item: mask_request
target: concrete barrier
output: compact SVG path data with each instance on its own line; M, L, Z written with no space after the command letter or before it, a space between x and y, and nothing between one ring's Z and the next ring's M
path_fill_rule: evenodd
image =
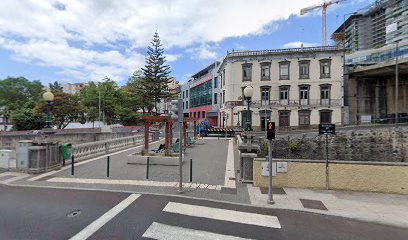
M394 163L342 161L330 161L329 168L329 189L338 190L362 191L387 193L408 194L408 163ZM287 163L287 172L277 172L277 175L273 177L273 187L279 187L312 188L326 189L325 162L316 160L273 159L278 163ZM261 176L261 162L265 160L261 158L255 158L253 166L253 185L259 187L268 187L268 176Z

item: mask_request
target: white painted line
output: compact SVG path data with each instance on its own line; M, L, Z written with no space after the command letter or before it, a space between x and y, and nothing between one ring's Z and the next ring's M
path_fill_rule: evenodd
M72 240L84 240L88 238L104 225L108 222L127 207L133 202L141 195L139 194L131 194L131 195L104 214L89 225L74 236L69 239Z
M225 240L247 240L249 239L227 235L212 233L210 232L191 229L174 226L153 222L143 235L142 237L155 239L160 240L177 240L181 239L198 240L206 240L210 239Z
M1 182L4 184L8 184L12 182L20 180L29 176L29 174L18 173L18 175L14 174L16 175L14 175L15 177L7 179Z
M69 183L92 184L97 184L120 185L129 185L142 186L163 187L178 187L180 183L176 182L162 182L156 181L134 180L130 180L108 179L99 179L77 178L67 178L56 177L46 180L48 182L65 183ZM197 188L198 185L203 186L204 189L207 184L197 184L183 183L183 187L188 188ZM216 186L216 190L221 190L221 186L220 185L219 189Z
M218 208L214 208L202 206L185 204L172 202L169 202L163 210L163 211L173 213L191 216L198 217L214 219L219 220L239 223L244 224L255 225L264 227L277 228L281 228L278 218L275 216L265 215L253 213L243 212Z
M229 143L228 148L228 152L226 166L225 176L224 187L229 188L236 188L236 184L235 180L231 180L231 179L235 179L235 174L234 157L233 144L233 140L230 140Z
M112 156L128 151L145 146L143 145L139 145L128 149L126 149L108 154L103 155L98 157L75 163L75 166L79 166L90 162L104 158L105 158L108 156ZM46 177L62 171L70 168L70 167L69 163L67 166L61 168L61 169L46 173L38 175L34 177L27 180L28 181L34 181L44 177ZM149 143L149 145L161 142L164 139L162 139L151 143Z

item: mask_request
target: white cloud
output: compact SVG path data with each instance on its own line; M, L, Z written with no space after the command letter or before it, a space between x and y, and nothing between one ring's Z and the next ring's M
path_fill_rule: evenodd
M303 43L303 47L312 47L319 46L319 44L317 43L312 43L297 41L293 42L290 42L286 43L281 47L286 48L300 48L302 45Z
M216 45L202 44L199 46L187 49L186 52L191 53L191 59L194 60L213 60L217 58L218 56L216 49L219 47Z
M91 71L113 71L111 74L119 78L125 76L127 72L131 73L144 62L141 54L134 51L148 45L155 30L158 31L166 49L175 47L191 49L197 59L213 59L218 57L214 47L207 44L218 43L227 38L264 34L276 28L276 21L286 19L293 14L298 14L300 8L320 2L320 0L292 0L289 4L283 1L261 0L248 1L244 0L195 0L191 1L179 0L170 1L166 0L137 1L133 0L110 1L104 0L93 1L71 0L3 0L0 10L0 36L7 44L1 44L0 48L4 48L12 51L14 59L61 68L60 73L67 74L73 71L82 73L89 77L96 77L109 74ZM180 56L176 55L168 55L169 62L177 60ZM78 76L82 74L73 74Z

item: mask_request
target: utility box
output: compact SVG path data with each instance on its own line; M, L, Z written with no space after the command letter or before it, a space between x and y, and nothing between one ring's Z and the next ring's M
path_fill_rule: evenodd
M0 151L0 168L10 169L15 168L16 168L16 151L14 150L7 150L3 149L1 150Z
M70 143L65 143L61 145L61 150L63 159L66 160L71 158L72 154L72 144Z
M29 148L33 145L33 141L31 140L21 140L23 141L19 141L16 145L16 164L17 168L23 169L27 169L28 168L29 158Z

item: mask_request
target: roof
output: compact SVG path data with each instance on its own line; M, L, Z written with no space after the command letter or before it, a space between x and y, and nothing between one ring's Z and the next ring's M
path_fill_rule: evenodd
M206 72L210 70L211 69L216 67L216 63L219 64L219 63L220 62L216 61L212 63L206 67L202 69L198 72L191 76L194 78L198 77L202 75Z

